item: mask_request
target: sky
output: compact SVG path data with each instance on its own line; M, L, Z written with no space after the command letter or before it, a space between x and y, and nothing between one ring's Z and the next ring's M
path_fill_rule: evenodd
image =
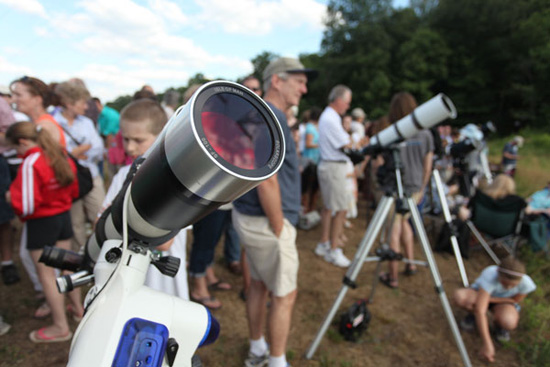
M208 78L235 80L252 72L253 68L250 60L265 50L284 56L296 57L302 53L314 53L319 51L322 38L328 0L83 0L69 1L47 0L0 0L0 84L6 85L23 75L36 76L47 83L64 81L74 77L82 78L93 96L108 102L121 95L132 94L144 84L149 84L159 93L170 87L186 86L189 78L197 73L202 73ZM395 6L403 6L406 0L395 0Z

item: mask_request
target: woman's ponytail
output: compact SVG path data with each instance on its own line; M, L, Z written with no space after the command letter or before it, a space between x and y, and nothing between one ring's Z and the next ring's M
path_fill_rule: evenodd
M49 160L49 164L53 169L56 179L62 187L70 185L75 180L75 175L69 163L66 151L59 143L54 140L48 132L39 125L29 122L19 122L10 126L6 134L6 138L13 144L18 144L20 139L27 139L36 142L42 149Z

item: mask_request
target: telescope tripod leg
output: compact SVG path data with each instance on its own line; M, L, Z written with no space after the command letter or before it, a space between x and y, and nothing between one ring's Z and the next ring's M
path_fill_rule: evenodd
M469 283L458 242L452 226L452 219L445 195L443 189L442 181L438 169L432 169L432 175L436 184L437 192L441 205L444 216L445 221L451 230L451 234L450 239L453 250L464 287L466 288L469 287Z
M415 202L412 198L407 198L416 232L424 251L428 264L430 268L436 291L438 294L441 302L450 327L462 358L465 367L471 367L471 363L466 349L451 308L442 284L441 278L429 243L418 209Z
M469 220L466 222L469 228L483 248L484 248L487 253L491 258L497 265L500 265L501 261L498 257L490 247L476 228L473 223Z
M310 360L313 356L336 313L347 292L349 287L353 285L369 252L378 236L382 227L386 220L393 203L394 198L390 196L384 196L381 200L370 222L366 232L360 243L353 261L345 275L343 285L316 336L306 352L306 358Z

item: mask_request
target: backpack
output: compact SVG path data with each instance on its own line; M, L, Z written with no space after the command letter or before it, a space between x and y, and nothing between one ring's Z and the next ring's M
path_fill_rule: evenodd
M339 326L339 331L346 341L357 341L362 334L367 329L371 319L371 314L367 307L367 299L363 299L356 302L341 315Z

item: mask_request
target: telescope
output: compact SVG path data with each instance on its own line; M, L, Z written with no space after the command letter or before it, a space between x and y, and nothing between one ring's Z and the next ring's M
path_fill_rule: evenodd
M217 336L219 325L204 306L144 287L145 275L151 263L167 276L175 276L179 267L179 259L158 256L151 250L172 238L183 228L194 223L219 207L236 199L276 173L283 163L285 148L284 136L280 124L271 110L256 94L237 84L225 81L215 81L206 84L197 90L187 104L178 109L149 150L134 163L123 187L111 206L103 213L86 245L84 255L46 249L41 261L60 267L70 268L75 274L58 279L58 288L67 291L94 278L95 284L86 296L84 317L75 333L70 351L68 366L191 366L191 358L197 347L212 342Z
M361 150L361 155L367 155L376 154L386 147L398 142L414 136L420 131L424 129L428 129L449 118L454 119L457 115L457 111L451 99L444 94L440 93L421 105L417 107L414 111L372 137L369 145Z

